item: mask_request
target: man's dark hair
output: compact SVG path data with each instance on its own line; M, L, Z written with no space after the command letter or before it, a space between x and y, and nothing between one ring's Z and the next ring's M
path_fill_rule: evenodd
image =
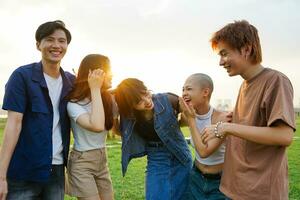
M37 42L41 42L42 39L52 34L57 30L62 30L65 32L67 39L67 41L68 45L71 41L71 34L68 29L65 28L65 25L63 21L59 20L54 20L56 21L51 21L41 24L36 31L35 38Z

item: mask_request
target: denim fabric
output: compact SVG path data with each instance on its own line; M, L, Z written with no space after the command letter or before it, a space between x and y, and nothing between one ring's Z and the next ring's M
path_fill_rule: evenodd
M146 184L146 200L187 200L183 195L186 193L186 189L188 185L189 180L189 173L191 168L182 164L166 147L146 147L147 153L147 159Z
M64 166L62 165L53 165L52 168L50 176L48 181L43 183L27 181L9 180L8 181L8 190L7 200L63 200L64 198Z
M168 150L171 154L177 158L177 160L187 167L191 167L192 159L191 154L189 148L181 131L176 117L174 113L174 110L168 98L167 94L157 94L153 96L154 110L154 127L157 134ZM125 118L121 115L120 125L120 129L122 133L122 172L124 176L128 165L131 159L134 158L143 156L147 154L146 149L146 141L137 134L134 130L134 126L137 121L133 118Z
M213 179L205 178L203 175L196 166L193 166L193 168L190 173L189 182L188 188L187 191L188 200L229 200L219 189L220 183L220 179Z

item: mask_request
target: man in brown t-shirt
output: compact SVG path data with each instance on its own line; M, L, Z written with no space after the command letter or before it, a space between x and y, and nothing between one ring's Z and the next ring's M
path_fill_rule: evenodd
M214 34L211 40L212 47L217 51L220 56L220 66L224 67L230 76L240 75L244 79L239 92L236 105L234 110L232 123L218 123L205 129L202 137L203 143L214 137L226 138L226 149L225 160L220 188L225 195L232 199L246 200L261 199L284 200L288 199L288 170L286 152L286 147L291 144L295 127L295 122L293 104L293 89L290 81L285 75L275 70L268 68L264 68L261 64L262 59L260 43L257 30L254 26L243 20L228 24Z

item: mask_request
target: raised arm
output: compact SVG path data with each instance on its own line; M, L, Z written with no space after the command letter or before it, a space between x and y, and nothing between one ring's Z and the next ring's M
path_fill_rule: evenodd
M89 73L88 80L89 85L91 93L91 103L92 107L91 109L91 113L86 113L81 115L77 118L76 123L77 123L84 128L90 131L96 132L100 132L104 130L105 130L105 117L103 104L101 94L101 89L104 79L105 73L100 69L96 69Z
M193 138L195 148L198 154L203 158L205 158L209 156L222 144L223 140L218 138L213 139L209 140L205 145L202 141L200 131L197 126L196 121L196 114L194 109L192 105L187 105L182 98L179 98L179 101L182 112L187 123L190 128L192 138Z

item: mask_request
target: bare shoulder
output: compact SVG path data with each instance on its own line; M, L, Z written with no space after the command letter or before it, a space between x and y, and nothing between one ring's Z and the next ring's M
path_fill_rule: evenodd
M212 124L214 124L218 122L219 121L227 121L227 116L228 112L222 111L215 109L214 110L212 116Z

